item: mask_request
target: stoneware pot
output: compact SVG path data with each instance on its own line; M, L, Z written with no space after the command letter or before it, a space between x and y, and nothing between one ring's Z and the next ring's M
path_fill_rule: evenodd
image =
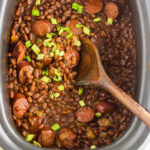
M32 150L45 149L43 148L38 148L27 142L26 142L16 129L12 118L10 104L8 94L6 78L7 70L7 53L9 41L9 37L11 24L13 20L16 5L18 0L0 0L0 146L5 150ZM149 111L150 111L150 53L150 11L147 9L150 9L150 0L127 0L130 6L133 14L132 18L136 36L135 40L137 52L137 80L136 99L139 103ZM136 150L140 147L147 137L150 131L137 117L133 116L130 124L128 128L123 135L110 145L103 148L98 148L101 150Z

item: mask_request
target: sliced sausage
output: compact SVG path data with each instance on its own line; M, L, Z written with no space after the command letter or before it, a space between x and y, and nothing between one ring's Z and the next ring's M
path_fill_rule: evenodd
M90 122L94 117L94 111L91 107L87 106L83 107L81 107L77 110L76 114L75 114L78 121L84 123Z
M31 118L30 116L28 120L30 124L28 132L31 133L37 133L39 131L39 127L42 123L42 118L41 118L37 116L32 116Z
M47 147L47 148L53 145L55 141L55 132L51 130L48 126L44 126L46 127L43 127L41 131L39 136L38 141L43 147Z
M119 14L119 10L117 4L116 4L113 2L109 2L105 7L105 13L108 19L109 18L113 18L113 19L117 18Z
M80 56L79 57L79 52L77 50L71 49L73 50L70 50L66 52L64 57L66 62L66 65L71 69L77 66L79 62Z
M22 118L23 116L26 112L29 106L28 102L24 95L20 93L16 93L14 98L13 107L13 111L14 115L18 118Z
M115 111L116 110L116 106L112 103L108 102L104 100L103 100L99 102L98 102L95 107L96 107L96 110L102 114L111 113Z
M44 59L40 61L46 66L50 64L52 60L52 56L51 58L49 54L50 54L50 53L49 49L47 47L43 46L41 49L41 53L44 54L45 54Z
M85 5L85 11L90 14L94 14L100 12L102 10L103 6L103 0L86 0Z
M73 33L78 35L82 33L82 28L76 28L76 24L81 24L80 21L74 19L70 19L72 20L67 21L66 26L70 28L71 30L72 32L73 30Z
M46 33L50 33L53 29L53 25L47 20L42 20L38 21L35 21L37 22L33 23L31 28L33 33L37 36L42 37L46 35Z
M72 130L67 128L62 128L64 129L61 129L59 133L59 137L60 143L61 143L63 147L70 149L72 149L74 146L76 138L76 134L75 133L74 134Z
M26 78L32 78L32 74L34 70L34 69L31 65L31 64L26 61L21 61L18 65L17 67L19 75L19 79L21 83L24 83Z
M26 50L26 46L21 42L23 41L19 41L15 46L12 53L12 55L16 60L18 65L24 58Z

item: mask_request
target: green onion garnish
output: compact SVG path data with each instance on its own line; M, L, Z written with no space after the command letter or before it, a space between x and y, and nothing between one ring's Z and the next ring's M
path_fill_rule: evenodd
M74 44L74 45L79 46L81 46L81 42L77 40L76 40Z
M25 46L28 48L32 46L32 44L30 40L29 40L25 42Z
M83 91L83 88L79 87L78 94L81 95L82 95Z
M77 10L77 13L81 14L83 9L83 6L80 5L76 3L73 3L72 5L72 9Z
M91 149L96 149L96 146L95 145L91 145Z
M45 55L46 54L38 54L37 59L38 60L43 60Z
M64 85L59 85L58 88L59 91L63 91L64 89Z
M36 5L40 5L41 1L40 0L36 0L35 6Z
M93 19L94 22L98 22L102 20L99 16L98 18Z
M43 45L47 47L52 47L52 44L50 42L53 40L51 39L47 39L43 41Z
M29 62L31 62L31 58L27 55L26 56L26 60Z
M84 25L78 24L76 24L76 28L80 28L84 27Z
M56 93L55 92L51 93L50 97L51 99L58 98L60 95L60 93Z
M79 103L81 107L85 106L85 104L84 100L80 100Z
M45 71L46 76L50 75L49 74L49 71L48 67Z
M113 18L108 18L107 23L108 25L112 25L113 23Z
M90 29L84 26L83 28L83 32L88 35L90 35Z
M30 48L38 55L40 52L40 51L39 47L35 44Z
M60 54L60 51L57 49L55 49L55 54L58 55Z
M46 37L50 39L55 35L57 34L55 33L48 33L47 32Z
M37 9L32 9L32 16L40 16L40 11Z
M51 81L51 79L49 77L45 76L43 76L40 80L46 83L52 82Z
M54 81L58 82L62 80L61 74L59 70L57 69L55 69L55 76L53 78Z
M96 112L98 113L95 113L96 118L97 117L101 117L101 113L100 112Z
M60 29L59 33L57 34L61 35L64 31L63 29Z
M51 18L51 22L54 26L55 25L57 24L57 20L55 18Z
M72 32L67 35L67 39L71 38L73 34L73 32Z
M34 140L33 143L34 146L38 146L41 147L41 144Z
M81 14L83 9L83 6L79 5L77 12L79 14Z
M64 51L60 51L59 56L62 56L60 57L64 56L65 51L64 53Z
M32 141L35 136L34 134L28 134L25 140L29 142L30 141Z
M50 57L54 57L54 52L50 52Z
M57 27L58 34L60 35L64 32L69 32L70 30L70 28L66 27Z
M56 132L57 131L60 129L60 125L57 123L52 126L51 127L52 130Z

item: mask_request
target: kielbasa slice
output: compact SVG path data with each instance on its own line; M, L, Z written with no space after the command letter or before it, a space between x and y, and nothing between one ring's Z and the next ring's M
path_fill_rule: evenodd
M53 25L47 20L42 20L38 21L35 21L37 22L33 23L31 28L33 33L37 36L42 37L46 35L46 33L50 33L53 29Z
M23 116L26 112L29 106L28 102L24 95L20 93L16 93L14 98L13 107L13 111L14 115L18 118L22 118Z
M85 11L90 14L94 14L100 12L102 10L103 6L103 0L87 0L85 3Z
M55 141L55 132L51 130L48 126L44 126L46 127L43 127L41 131L39 136L38 141L43 147L47 147L47 148L53 145Z
M66 62L66 65L71 69L77 66L79 62L80 56L79 57L79 52L77 50L71 49L73 50L70 50L66 52L64 57Z
M96 110L102 114L111 113L115 111L116 107L113 103L108 102L104 100L103 100L99 102L98 102L95 107L96 107Z
M15 46L12 53L12 55L16 60L18 65L24 58L26 50L26 46L24 45L22 41L19 41Z
M85 107L81 107L77 110L76 114L75 114L78 121L84 123L90 122L94 117L94 111L91 107L87 106L83 106Z
M70 28L73 33L78 35L82 33L82 28L76 28L76 24L81 24L80 21L74 19L70 19L72 20L67 21L66 26Z
M32 74L34 70L34 69L31 65L31 64L26 61L21 61L18 65L17 67L19 75L19 81L22 83L24 83L26 78L32 78L33 77Z
M75 141L76 137L77 137L75 133L72 133L74 132L70 129L68 128L65 128L61 129L59 133L59 137L60 143L61 143L63 147L70 149L72 149L74 146Z
M119 10L117 4L116 4L113 2L109 2L105 7L105 13L108 19L109 18L113 18L113 19L117 18L119 14Z

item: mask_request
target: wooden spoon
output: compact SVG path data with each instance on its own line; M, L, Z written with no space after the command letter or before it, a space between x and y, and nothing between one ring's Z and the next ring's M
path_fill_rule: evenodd
M150 116L149 112L148 112L134 100L128 95L113 83L106 73L101 62L101 61L98 49L97 48L90 40L85 38L81 38L82 48L81 53L81 57L78 69L78 74L76 80L76 85L92 85L96 86L101 87L108 91L118 100L124 105L134 114L140 119L150 128Z

